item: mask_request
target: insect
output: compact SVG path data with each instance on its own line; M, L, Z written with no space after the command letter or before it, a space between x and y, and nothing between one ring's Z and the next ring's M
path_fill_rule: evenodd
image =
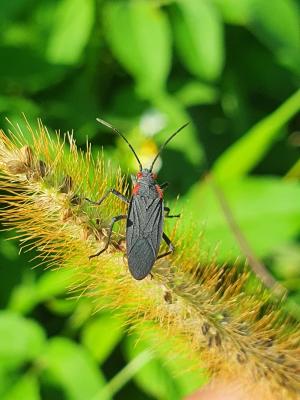
M100 205L108 196L111 193L127 204L129 205L127 215L119 215L112 218L108 232L108 238L105 247L95 254L90 256L90 259L98 256L108 249L114 224L123 219L127 219L126 230L126 249L129 269L132 276L137 280L142 280L149 274L156 260L170 254L174 251L174 247L171 241L163 231L164 216L168 218L180 217L177 215L169 215L170 209L164 206L163 197L163 188L167 187L167 182L159 186L156 181L156 174L152 173L154 165L162 151L169 141L189 124L187 123L182 126L166 140L155 157L149 169L143 167L134 149L123 134L108 123L98 118L98 122L108 127L123 138L133 153L139 165L139 171L136 176L132 176L133 186L132 195L129 199L113 188L109 189L99 201L93 201L87 198L84 199L95 205ZM158 254L162 238L167 244L170 250L158 256Z

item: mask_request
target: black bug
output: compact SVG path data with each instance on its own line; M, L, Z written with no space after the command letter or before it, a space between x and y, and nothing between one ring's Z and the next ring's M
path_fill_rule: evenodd
M114 223L123 219L127 219L126 232L126 244L128 263L129 269L133 277L138 280L144 279L150 272L157 258L161 258L168 255L174 251L174 247L167 235L163 232L164 212L166 212L165 217L169 218L176 217L180 215L169 215L170 209L164 206L163 199L163 189L168 185L166 183L159 186L156 181L156 175L152 172L154 165L160 154L169 141L183 129L188 123L182 126L166 140L155 157L149 169L143 167L134 149L122 133L108 123L98 118L98 122L110 128L124 139L133 153L139 165L139 171L135 177L132 177L133 185L132 195L130 200L122 194L114 189L110 189L99 201L95 202L86 198L86 200L96 205L100 205L107 197L111 193L129 205L128 211L127 215L121 215L113 217L109 229L107 242L104 248L95 254L90 256L90 258L96 257L103 253L108 247L110 242ZM158 256L158 254L162 238L166 242L170 250Z

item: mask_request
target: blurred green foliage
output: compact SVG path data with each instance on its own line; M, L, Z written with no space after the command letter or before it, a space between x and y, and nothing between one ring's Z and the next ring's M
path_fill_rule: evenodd
M300 302L300 260L299 239L300 217L299 158L299 122L300 94L298 90L300 79L299 1L293 0L274 0L270 3L263 0L106 0L2 0L0 6L0 103L1 127L6 129L10 127L5 117L24 126L23 112L32 124L39 116L51 129L74 130L77 143L83 147L87 136L95 149L105 145L105 155L117 166L120 159L124 172L136 170L135 161L125 145L114 134L94 122L97 115L109 121L124 131L139 153L145 153L145 161L154 156L153 146L162 142L170 132L188 120L192 121L189 127L176 138L165 151L160 178L170 182L170 189L166 195L171 204L178 193L181 197L175 208L185 208L181 229L192 221L206 233L198 245L208 252L219 246L218 259L234 260L240 252L211 187L200 179L207 170L212 170L222 186L236 219L256 254L262 258L270 270L290 291L290 301ZM7 400L34 400L42 399L93 400L111 398L106 385L114 376L118 383L113 399L179 399L202 384L190 373L174 376L174 370L160 358L155 358L140 367L136 357L148 348L146 340L135 346L135 339L124 334L123 321L106 313L92 314L92 304L88 299L70 300L65 290L72 278L67 271L43 272L41 268L32 270L28 261L34 254L18 254L18 243L5 241L8 235L3 233L1 237L0 324L0 398ZM136 365L137 372L128 374L125 364Z

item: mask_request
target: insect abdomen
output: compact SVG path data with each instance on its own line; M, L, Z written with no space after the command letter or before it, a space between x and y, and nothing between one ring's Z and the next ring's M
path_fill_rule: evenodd
M156 255L148 239L143 238L137 240L134 245L130 250L128 257L128 263L129 269L133 277L138 280L144 279L148 275L151 270L154 263L156 259Z
M163 201L159 198L151 199L140 196L133 196L130 203L127 221L126 239L128 263L130 271L134 278L139 280L145 278L149 273L157 257L162 237L163 221Z

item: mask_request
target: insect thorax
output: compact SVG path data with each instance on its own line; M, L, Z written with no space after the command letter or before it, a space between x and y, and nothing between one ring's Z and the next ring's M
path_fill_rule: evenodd
M138 185L138 195L143 196L145 196L153 199L158 197L159 196L157 190L157 183L152 172L151 171L147 169L143 169L139 174L138 172L136 185Z

